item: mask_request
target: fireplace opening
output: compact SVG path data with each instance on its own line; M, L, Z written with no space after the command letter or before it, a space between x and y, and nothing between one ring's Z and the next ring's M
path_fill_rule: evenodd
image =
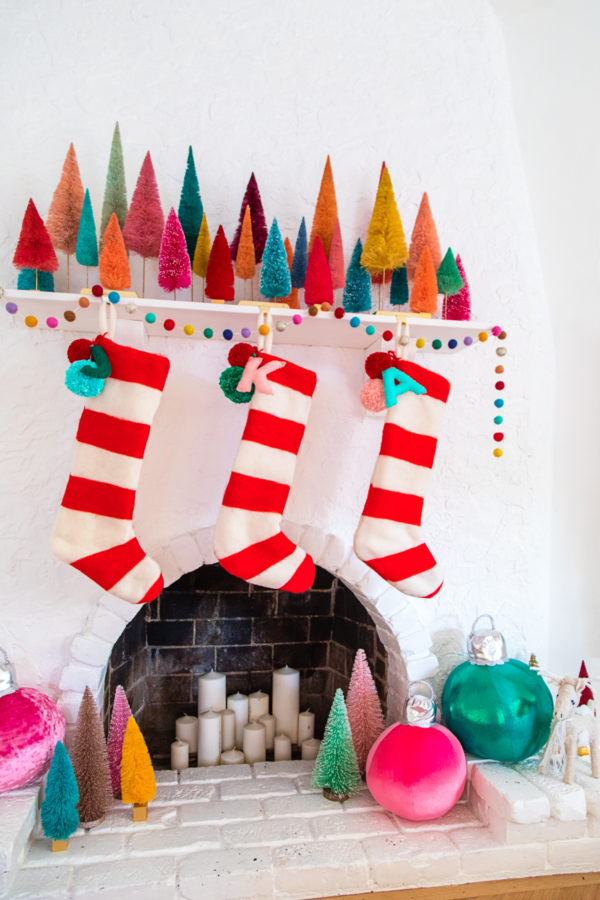
M315 712L315 734L321 738L336 688L346 692L357 648L365 649L385 713L388 657L369 613L343 582L319 567L312 590L300 595L250 585L226 572L218 563L188 573L165 589L157 599L141 608L116 641L108 663L104 689L104 714L108 724L116 686L123 685L132 711L144 735L155 765L167 764L177 716L197 713L197 677L213 668L227 676L227 693L262 691L272 694L272 670L288 665L300 671L300 708Z

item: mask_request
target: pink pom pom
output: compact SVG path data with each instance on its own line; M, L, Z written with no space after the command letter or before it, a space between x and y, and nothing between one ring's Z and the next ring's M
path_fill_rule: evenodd
M383 381L379 379L369 379L362 387L360 393L360 401L364 408L372 412L379 412L386 408L385 394L384 390Z

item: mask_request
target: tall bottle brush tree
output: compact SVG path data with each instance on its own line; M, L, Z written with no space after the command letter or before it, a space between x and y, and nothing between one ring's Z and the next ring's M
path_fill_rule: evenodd
M229 303L234 301L234 273L231 252L222 226L219 227L212 245L208 263L206 279L206 296L210 299L222 299Z
M438 292L436 274L429 246L425 246L421 254L416 270L410 296L410 308L412 312L434 314L437 309L437 296Z
M60 179L53 196L48 213L46 224L47 229L55 249L64 252L67 260L66 279L67 293L70 287L70 257L76 250L79 225L84 199L84 191L76 155L73 143L70 143L64 163Z
M102 238L112 215L116 215L121 230L124 225L127 213L127 205L125 175L122 146L119 125L117 121L114 131L111 146L102 208L100 233Z
M305 302L307 306L326 302L333 303L333 289L329 265L320 239L317 235L309 255L305 279Z
M305 219L303 216L295 243L293 260L290 273L291 275L292 287L300 289L304 287L308 258L308 252L307 235Z
M407 274L410 282L414 280L417 265L424 247L428 246L430 251L434 268L436 272L440 265L442 257L436 226L431 210L427 193L425 192L422 197L412 233L407 264Z
M72 764L68 754L62 742L58 741L56 745L47 778L45 790L45 797L40 810L42 827L44 835L53 840L53 849L65 849L69 838L77 829L79 825L79 815L77 809L79 798L79 792Z
M205 282L210 254L211 248L211 240L205 213L204 213L197 238L192 265L192 269L193 273L199 276L202 282L202 294L203 300L205 293Z
M360 237L356 243L346 275L343 297L343 308L349 312L370 312L372 307L371 290L371 280L368 271L362 266L361 261L363 247Z
M123 229L123 236L126 248L142 257L142 296L145 296L145 271L146 259L159 257L162 237L165 225L165 221L160 199L154 168L152 162L150 152L147 152L141 167Z
M284 243L276 219L274 219L268 236L263 255L260 282L260 292L264 297L277 299L287 296L291 290L291 281Z
M35 271L35 289L38 290L38 271L53 272L57 271L59 265L50 236L39 213L32 199L30 198L25 213L16 249L13 258L13 264L19 269L31 269Z
M97 234L89 190L86 188L79 224L75 254L77 262L86 268L86 287L88 287L89 277L89 267L93 267L98 266L99 260Z
M359 649L356 653L346 699L346 705L357 762L360 772L365 773L367 757L371 748L384 729L384 722L382 710L378 694L364 649Z
M323 738L313 771L313 785L322 789L327 799L342 801L362 786L346 708L342 691L337 688L326 725Z
M189 258L191 264L193 260L198 236L203 218L203 208L192 148L189 145L187 163L181 192L178 213L178 218L185 237L185 241ZM193 277L191 287L191 298L193 301Z
M113 795L116 799L121 797L121 766L123 743L127 723L132 713L123 687L118 685L115 691L113 706L109 728L107 746L107 750Z
M338 216L337 201L330 158L328 154L323 174L314 214L309 243L309 251L312 250L316 237L320 238L326 258L329 259L331 244Z
M116 213L113 213L105 230L99 260L99 279L103 287L110 290L124 290L131 287L131 279L129 263L123 238Z
M146 819L146 805L156 794L156 782L150 756L142 734L134 718L130 717L127 723L123 743L121 766L121 794L122 802L142 809L137 816L134 808L134 818Z
M250 208L248 205L245 211L235 264L235 275L244 281L244 299L246 299L246 283L250 280L251 290L251 299L253 299L253 281L256 271L256 265L254 244L253 240Z
M446 319L451 320L459 320L466 321L470 320L471 314L470 290L467 278L460 254L456 255L456 264L463 282L462 288L455 294L450 294L446 300Z
M177 289L183 289L189 287L192 281L190 260L183 231L174 208L171 208L165 226L160 245L158 268L158 284L165 292L173 292L175 300Z
M238 225L230 247L232 261L236 259L246 207L250 206L250 210L256 263L259 264L262 260L264 249L268 235L268 231L260 193L255 175L251 173L241 206Z
M392 271L386 271L384 276L382 273L376 272L371 273L371 281L373 285L387 284L391 282L392 278ZM386 169L386 164L384 160L381 165L379 180L380 183L384 170Z
M86 686L78 713L71 756L73 767L79 790L78 810L80 819L84 826L96 823L103 818L112 800L112 790L105 738L99 714L90 688Z
M362 265L372 273L380 273L384 284L386 272L401 267L406 263L408 255L401 218L397 208L392 184L388 169L384 167L380 180L376 198L361 259ZM379 295L379 309L383 308L382 284Z

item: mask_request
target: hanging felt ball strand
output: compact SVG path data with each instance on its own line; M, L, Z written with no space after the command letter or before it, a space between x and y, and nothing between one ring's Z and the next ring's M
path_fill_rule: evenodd
M480 757L505 762L518 762L536 753L548 740L553 713L553 698L541 676L521 661L509 658L503 636L495 628L493 618L486 614L475 620L467 643L469 659L451 672L444 687L442 698L442 709L445 724L459 739L466 751ZM489 618L491 628L476 628L481 618Z

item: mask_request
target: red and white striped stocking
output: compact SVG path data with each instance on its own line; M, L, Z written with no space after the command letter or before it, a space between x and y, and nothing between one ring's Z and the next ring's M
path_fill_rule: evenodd
M414 363L401 360L394 363L395 367L425 388L427 393L419 394L409 391L398 396L396 404L388 408L382 436L381 447L371 480L368 496L354 539L354 548L357 556L394 587L406 594L418 597L432 597L440 590L443 580L435 561L421 534L421 520L423 504L431 474L440 429L451 384L442 376Z
M260 351L246 366L245 374L255 385L245 428L216 524L214 542L217 559L228 572L249 582L270 588L298 592L307 591L312 585L316 574L312 558L281 532L281 522L294 474L297 454L302 441L316 383L316 373Z
M101 335L96 341L108 356L111 372L100 395L87 399L79 423L71 472L52 535L52 550L55 555L83 573L107 591L131 603L150 602L163 588L163 579L158 564L145 554L134 534L132 518L143 458L153 419L159 404L169 368L169 360L165 357L117 344Z

